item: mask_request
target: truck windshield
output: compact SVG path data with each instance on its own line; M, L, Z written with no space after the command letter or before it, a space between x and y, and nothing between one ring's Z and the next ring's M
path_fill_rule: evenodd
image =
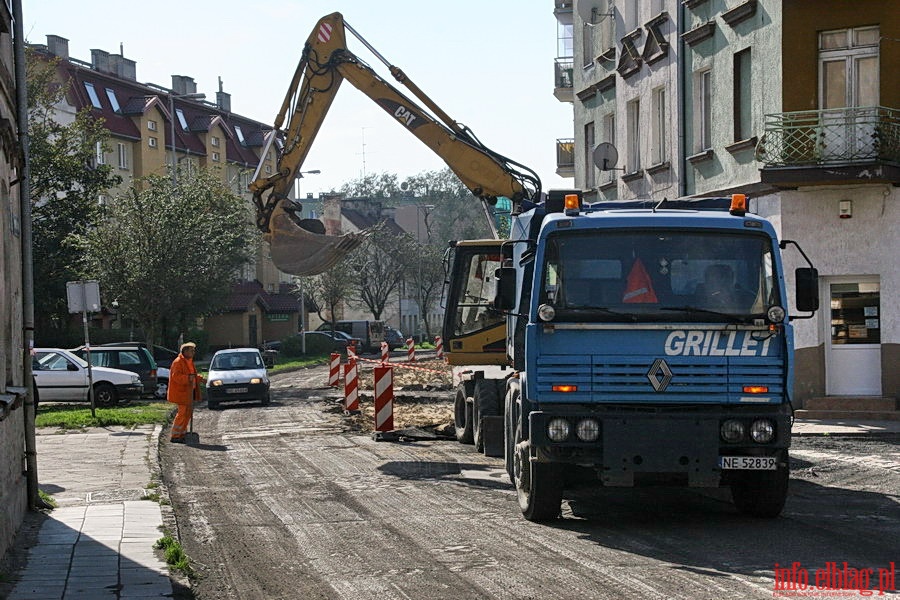
M764 317L769 306L780 303L771 240L763 235L714 232L644 230L609 232L564 232L553 234L548 240L538 304L551 304L556 310L555 321L662 321L745 322Z

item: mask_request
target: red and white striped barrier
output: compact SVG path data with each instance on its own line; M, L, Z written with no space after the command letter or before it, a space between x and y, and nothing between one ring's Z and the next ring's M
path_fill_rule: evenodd
M344 405L347 412L359 412L358 382L358 369L355 359L350 358L344 367L345 381L345 401Z
M408 357L408 362L416 362L415 353L415 344L413 338L408 338L406 341Z
M389 366L377 366L374 368L375 408L375 432L385 432L392 431L394 427L393 422L393 369Z
M443 358L443 345L441 336L435 336L436 357L439 359Z
M390 351L388 343L383 341L381 344L381 359L382 363L389 363L389 353Z
M329 387L340 387L340 375L341 357L340 353L333 353L330 354L330 364L328 384Z

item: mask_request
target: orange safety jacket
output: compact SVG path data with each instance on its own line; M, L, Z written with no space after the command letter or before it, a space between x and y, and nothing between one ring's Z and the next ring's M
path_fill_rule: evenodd
M167 393L167 401L172 403L181 404L191 404L192 402L200 400L200 394L199 383L203 380L197 374L193 359L186 358L182 353L171 364ZM189 375L195 375L194 380L192 383Z

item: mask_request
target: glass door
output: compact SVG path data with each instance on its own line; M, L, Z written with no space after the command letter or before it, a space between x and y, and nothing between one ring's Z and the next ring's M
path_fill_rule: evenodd
M877 279L860 278L854 281L842 280L829 282L830 306L830 336L827 348L826 386L828 395L856 395L881 396L881 335L880 285Z

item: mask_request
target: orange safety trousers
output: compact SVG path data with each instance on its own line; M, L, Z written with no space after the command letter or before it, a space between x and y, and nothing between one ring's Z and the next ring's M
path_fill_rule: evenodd
M177 412L172 425L171 434L171 439L183 439L188 430L189 424L192 417L193 409L193 402L189 402L185 403L177 403Z

